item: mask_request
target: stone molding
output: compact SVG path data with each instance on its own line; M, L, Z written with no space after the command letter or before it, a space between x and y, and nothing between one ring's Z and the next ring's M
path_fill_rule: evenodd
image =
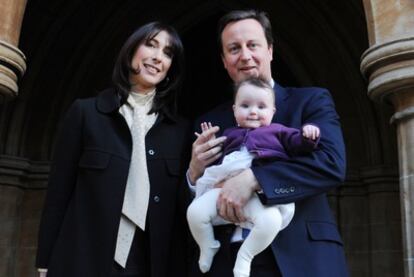
M361 58L361 64L360 68L362 73L369 79L368 94L371 99L379 101L383 101L392 93L397 93L408 88L414 87L414 37L410 37L388 42L387 43L374 45L364 52Z
M403 119L407 119L412 118L414 117L414 107L410 107L408 108L403 110L395 113L391 118L390 121L390 123L394 123Z
M399 178L399 171L398 166L384 165L379 165L373 166L359 168L349 169L348 168L345 181L345 185L340 188L344 190L350 189L354 189L357 187L368 187L372 190L381 190L383 189L388 190L395 191L396 187L390 187L389 184L398 184Z
M50 168L50 161L33 161L29 159L18 157L4 155L0 155L0 183L1 185L18 187L24 189L45 189L47 186L47 182L49 174Z
M3 94L4 96L11 97L17 96L18 88L17 83L18 79L22 77L26 70L26 58L23 52L16 47L4 41L0 40L0 94Z

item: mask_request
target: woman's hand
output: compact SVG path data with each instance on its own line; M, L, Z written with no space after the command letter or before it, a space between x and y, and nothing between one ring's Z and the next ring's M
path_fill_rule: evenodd
M39 275L39 277L47 277L47 269L38 269Z

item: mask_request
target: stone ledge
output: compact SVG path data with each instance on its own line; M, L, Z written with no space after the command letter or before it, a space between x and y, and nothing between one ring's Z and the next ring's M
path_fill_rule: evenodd
M16 157L4 155L0 155L0 184L5 185L18 187L24 189L45 189L47 186L47 182L49 174L50 168L50 162L46 161L34 161L20 157Z

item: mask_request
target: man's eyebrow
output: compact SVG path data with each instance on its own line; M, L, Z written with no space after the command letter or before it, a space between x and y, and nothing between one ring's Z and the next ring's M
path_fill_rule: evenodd
M226 47L231 46L237 45L240 43L235 42L231 42L225 45Z

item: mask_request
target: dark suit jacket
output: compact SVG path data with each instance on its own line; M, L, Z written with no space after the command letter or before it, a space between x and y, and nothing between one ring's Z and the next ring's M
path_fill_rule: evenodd
M273 161L259 164L260 160L253 164L252 169L263 191L259 196L263 204L270 205L295 202L296 206L294 218L287 228L280 232L271 246L278 265L283 276L316 276L321 277L348 276L343 249L343 244L333 217L330 210L325 193L329 190L339 185L344 180L346 163L344 145L338 117L331 96L326 89L312 87L308 88L284 88L275 83L276 103L277 110L273 122L280 123L289 127L300 128L306 123L313 123L321 129L321 136L318 149L306 156L293 157L288 161ZM231 102L220 106L197 120L196 125L204 121L217 125L223 130L236 125L231 107ZM223 235L216 232L217 237Z
M130 132L126 122L118 110L120 106L120 99L114 89L108 89L95 98L75 101L69 110L63 124L62 130L56 146L54 163L51 172L45 206L41 221L36 267L49 268L48 277L100 277L108 276L112 268L117 234L130 162L132 143ZM185 235L185 208L188 195L188 191L181 178L187 165L189 142L189 125L186 121L170 115L166 112L160 112L154 125L149 131L146 137L147 162L150 182L150 198L147 223L147 229L150 235L150 265L151 276L164 277L172 275L185 276L186 272L178 271L185 268L185 244L180 236Z

